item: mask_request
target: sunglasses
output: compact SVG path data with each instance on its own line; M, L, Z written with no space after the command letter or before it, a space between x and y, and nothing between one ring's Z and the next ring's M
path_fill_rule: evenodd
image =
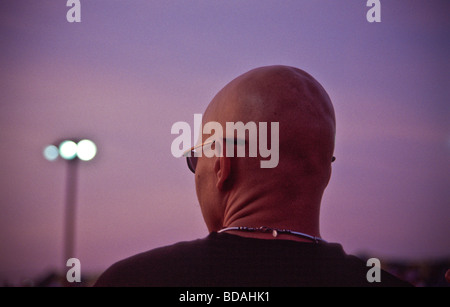
M212 145L216 143L216 140L211 140L192 147L188 150L183 153L183 156L185 156L187 161L188 168L195 174L196 167L198 162L199 153L197 150L206 146L210 146L211 149ZM237 139L232 139L224 138L225 142L229 144L239 145L243 145L247 142L245 140Z
M198 162L198 158L199 156L198 151L195 151L199 148L202 148L206 146L208 146L212 147L212 145L217 141L215 140L212 140L205 142L192 147L188 150L183 153L183 156L186 157L187 164L189 169L195 174L196 167ZM235 139L230 139L224 138L224 140L228 143L234 142L234 145L242 145L246 143L246 141L245 140ZM334 162L337 158L333 156L331 162Z

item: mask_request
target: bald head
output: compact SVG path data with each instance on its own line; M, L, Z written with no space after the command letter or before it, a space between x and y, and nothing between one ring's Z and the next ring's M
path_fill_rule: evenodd
M256 199L260 200L266 198L269 203L280 197L298 207L318 206L324 190L329 180L331 172L331 161L334 149L335 127L335 118L333 106L325 90L311 75L297 68L284 66L269 66L254 69L234 79L217 94L206 109L203 118L204 123L215 121L225 127L227 122L260 123L279 123L279 164L274 168L260 168L261 157L253 158L249 157L228 159L230 169L224 182L222 194L228 204L224 204L224 220L238 212L251 210L246 204ZM202 174L196 172L197 195L202 206L201 192ZM266 204L259 208L271 211ZM199 166L202 160L208 160L204 158L199 160ZM220 168L220 162L216 167Z
M205 112L205 116L218 119L251 121L281 119L285 112L293 112L307 120L312 116L320 121L323 117L330 117L334 124L334 112L330 99L321 85L310 75L304 71L297 68L285 66L268 66L254 69L238 77L225 86L214 98Z
M206 110L203 118L204 122L217 121L224 127L227 122L265 122L269 123L278 122L280 127L280 135L279 133L281 163L289 164L289 168L301 165L301 161L310 164L329 164L334 148L335 126L335 119L333 107L327 94L321 85L309 74L297 68L284 66L268 66L254 69L238 77L225 86L214 98ZM312 168L309 167L303 170L307 171Z

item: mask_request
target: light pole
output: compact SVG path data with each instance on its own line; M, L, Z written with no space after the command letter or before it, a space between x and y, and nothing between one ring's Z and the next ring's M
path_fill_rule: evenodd
M64 237L63 265L65 269L67 260L74 257L75 241L75 227L77 184L78 165L80 161L90 161L96 156L97 150L95 143L87 139L83 139L78 142L71 140L65 140L60 143L58 148L56 145L50 145L45 148L43 153L45 158L50 161L54 161L59 157L60 157L67 161L66 193L65 198L65 209L64 226L65 228Z

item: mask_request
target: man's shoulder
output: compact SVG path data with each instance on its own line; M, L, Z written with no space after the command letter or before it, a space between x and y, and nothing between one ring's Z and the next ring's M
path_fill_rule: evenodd
M280 241L253 239L223 234L212 233L208 237L191 241L186 241L150 250L122 260L111 266L99 279L95 286L177 286L246 285L281 286L314 285L327 286L407 286L407 284L382 270L381 283L368 283L366 276L369 269L366 263L357 257L345 253L341 245L334 243L319 244L301 243L290 241Z
M335 272L340 275L339 281L338 285L362 287L411 287L411 284L393 275L380 267L374 267L366 261L354 255L344 254L344 261L345 265L342 265L342 268L337 267ZM379 278L368 278L379 275Z
M99 278L94 286L128 286L153 285L160 285L164 283L164 280L169 278L171 272L180 272L181 268L187 266L184 264L194 261L198 261L204 251L206 244L207 238L188 241L184 241L169 245L149 250L132 256L119 261L110 266Z

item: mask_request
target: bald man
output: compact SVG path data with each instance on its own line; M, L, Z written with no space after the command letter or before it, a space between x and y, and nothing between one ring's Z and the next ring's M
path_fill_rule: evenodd
M206 238L151 250L118 262L108 269L97 281L96 286L314 286L407 286L410 285L381 270L379 278L373 279L365 262L344 252L339 244L326 242L321 236L319 225L321 199L331 176L335 137L335 116L332 104L325 90L311 75L297 68L282 66L269 66L252 70L238 77L225 86L213 99L204 113L202 125L213 122L223 127L224 135L217 136L204 130L198 144L187 156L189 168L195 173L195 183L198 200L209 234ZM261 161L268 159L260 153L250 156L250 132L246 131L240 139L236 131L226 131L227 123L248 123L267 123L268 130L274 129L270 123L278 123L279 133L266 133L267 142L274 154L278 154L276 166L262 167ZM244 147L246 155L236 155L240 146Z

